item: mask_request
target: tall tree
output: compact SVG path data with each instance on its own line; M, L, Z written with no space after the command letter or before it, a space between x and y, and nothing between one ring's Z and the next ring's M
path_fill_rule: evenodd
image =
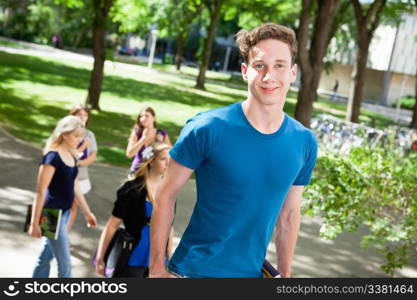
M221 10L226 0L204 0L204 3L207 8L209 12L210 18L209 25L207 29L207 37L204 42L204 45L201 59L200 60L199 74L198 75L195 87L199 89L205 89L205 76L209 65L211 54L212 49L215 36L217 25L219 21L221 13Z
M326 53L327 47L331 38L331 34L335 35L335 30L332 30L335 18L341 0L327 0L323 1L307 0L303 0L298 33L299 49L299 62L301 73L301 84L298 94L298 98L295 111L295 118L305 126L309 127L313 109L313 103L317 96L317 90L319 83L320 77L323 67L323 59ZM314 26L310 38L310 23L314 11ZM318 9L314 9L316 5Z
M93 49L94 65L91 73L90 82L86 104L90 105L92 109L100 110L99 104L99 100L102 87L104 65L106 54L106 43L105 38L106 32L106 28L109 12L113 4L113 0L93 0L94 18L92 27L93 43Z
M168 2L162 1L163 8L161 10L161 14L158 18L157 23L161 29L166 29L168 35L176 37L176 50L175 61L176 69L180 70L182 59L184 55L185 43L190 32L192 23L202 11L204 7L204 3L200 0L173 0Z
M363 96L364 86L366 78L365 77L365 73L368 57L370 44L375 31L380 23L384 8L387 0L374 0L367 9L363 7L359 0L352 0L355 16L357 32L357 43L358 47L356 59L352 74L353 85L352 83L348 101L346 120L357 123L359 120L360 109Z
M201 0L206 7L209 7L210 22L207 28L208 35L204 42L202 54L200 58L200 68L197 80L196 87L204 89L205 76L209 63L217 25L223 17L226 22L235 19L240 27L249 30L265 22L275 22L292 27L298 13L299 9L298 1L284 0L278 2L275 0L259 0L255 1L251 0Z

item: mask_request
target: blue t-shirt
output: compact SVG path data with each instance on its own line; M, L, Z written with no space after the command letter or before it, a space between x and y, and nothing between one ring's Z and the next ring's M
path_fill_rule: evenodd
M54 151L49 151L42 159L41 164L47 164L52 165L55 169L55 171L46 192L45 199L44 207L51 208L55 208L62 209L65 211L71 208L74 198L74 184L78 171L77 165L72 166L74 167L67 166L61 158L58 152Z
M197 190L197 199L191 219L169 264L169 269L178 274L189 277L234 277L262 277L261 269L277 218L291 185L308 185L317 158L317 142L312 132L297 121L286 115L279 130L272 134L263 134L251 126L243 112L240 102L225 107L198 114L187 122L170 154L173 159L182 165L195 170Z

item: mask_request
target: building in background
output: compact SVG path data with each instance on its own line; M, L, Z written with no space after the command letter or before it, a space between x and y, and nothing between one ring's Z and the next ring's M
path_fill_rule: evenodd
M370 46L366 75L366 81L364 93L364 100L385 105L391 105L394 100L409 95L414 95L417 67L417 13L412 14L404 14L401 22L397 28L389 25L380 25L377 29ZM338 92L343 98L348 98L350 87L352 83L352 72L355 59L355 44L353 40L349 46L350 50L340 54L336 54L331 58L341 63L335 64L329 74L323 71L320 82L319 90L331 92L337 79L339 81Z

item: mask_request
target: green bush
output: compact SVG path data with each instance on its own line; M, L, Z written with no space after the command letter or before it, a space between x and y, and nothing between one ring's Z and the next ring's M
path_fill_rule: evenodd
M173 64L174 60L174 55L167 53L163 56L163 64Z
M345 231L353 232L363 225L368 227L370 233L363 237L361 244L365 247L373 247L385 255L386 262L381 268L387 273L392 275L396 269L402 267L407 264L410 251L416 250L417 238L417 152L411 153L407 156L401 155L399 151L380 149L372 149L360 147L352 150L350 154L343 156L338 156L331 154L319 157L311 184L306 190L306 200L303 204L304 214L322 216L323 222L320 232L322 236L331 239Z
M406 109L413 110L414 107L416 103L416 98L410 95L408 95L408 96L397 99L392 103L392 106L395 107L397 106L398 102L400 102L400 107Z
M58 18L54 9L47 3L40 1L37 2L34 2L28 5L27 11L19 11L12 16L8 22L7 27L2 29L2 34L8 37L33 42L45 44L49 41L52 35L57 29L56 23Z

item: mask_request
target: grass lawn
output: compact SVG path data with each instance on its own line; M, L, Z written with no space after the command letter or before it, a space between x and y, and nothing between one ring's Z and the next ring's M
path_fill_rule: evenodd
M25 49L28 48L23 45L23 44L16 42L5 40L0 40L0 45L10 47L21 49Z
M89 127L96 135L99 147L98 161L127 167L131 161L124 156L127 140L137 114L141 108L148 105L154 107L157 113L158 126L167 130L173 143L176 139L186 120L199 112L233 103L244 99L246 94L245 85L228 75L214 72L208 72L207 91L201 91L193 88L197 70L185 67L178 73L172 65L158 66L153 71L139 65L115 64L108 62L105 67L105 75L100 103L102 111L94 111ZM67 59L61 60L44 57L13 54L0 51L0 125L17 137L37 145L42 146L54 127L58 119L66 115L72 105L85 102L92 63L83 61ZM342 118L346 109L344 105L321 101L315 103L314 114L326 112ZM370 123L374 118L378 127L393 123L388 119L370 112L362 111L361 122ZM285 109L288 114L294 115L297 94L290 93Z

